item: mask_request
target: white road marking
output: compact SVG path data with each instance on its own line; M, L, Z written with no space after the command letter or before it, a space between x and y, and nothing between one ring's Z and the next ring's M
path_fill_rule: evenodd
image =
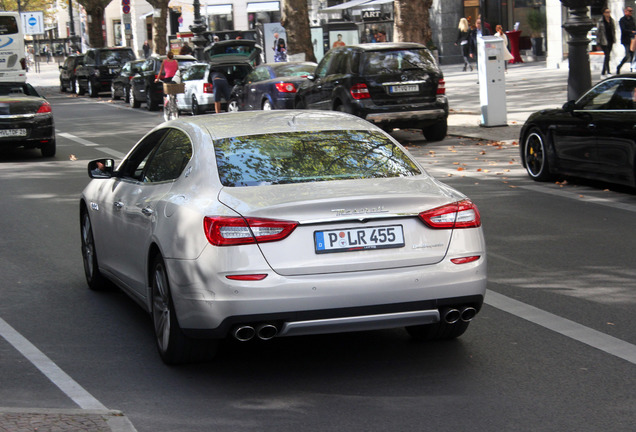
M496 308L531 322L602 351L620 358L636 365L636 346L619 339L540 309L489 290L486 295L485 303Z
M106 410L107 408L62 370L49 358L1 318L0 319L0 335L5 339L37 368L54 384L71 399L82 409L91 409Z
M57 135L75 142L88 147L96 147L96 149L108 155L118 159L124 159L125 154L110 148L102 146L98 144L84 139L76 136L69 133L60 132L56 132Z

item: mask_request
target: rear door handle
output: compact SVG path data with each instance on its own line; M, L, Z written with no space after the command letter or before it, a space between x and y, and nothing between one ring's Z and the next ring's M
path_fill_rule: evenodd
M587 125L587 128L591 130L595 130L597 127L597 125L593 123L591 123Z
M147 207L146 207L141 210L141 211L144 215L149 216L151 216L154 212L151 208Z
M113 203L114 207L118 210L124 207L124 203L122 202L117 201Z

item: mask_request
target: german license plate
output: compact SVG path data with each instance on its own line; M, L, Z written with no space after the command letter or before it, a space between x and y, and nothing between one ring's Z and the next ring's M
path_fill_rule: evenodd
M390 93L400 93L417 92L419 91L419 87L416 83L412 85L394 85L390 86L390 90L389 88Z
M324 231L317 231L314 233L316 253L344 252L371 249L396 248L405 246L404 240L403 229L401 225L394 226L370 227L365 227Z
M10 137L27 136L27 130L24 128L19 128L17 129L0 129L0 137Z

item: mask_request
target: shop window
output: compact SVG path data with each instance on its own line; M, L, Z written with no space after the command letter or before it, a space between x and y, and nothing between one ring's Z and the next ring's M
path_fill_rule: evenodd
M280 6L280 2L276 1L271 1L269 2L261 2L247 3L248 23L250 29L254 29L257 24L274 23L279 23L281 19Z
M233 17L233 7L230 3L226 5L215 5L207 7L208 27L208 31L215 32L215 31L234 30Z

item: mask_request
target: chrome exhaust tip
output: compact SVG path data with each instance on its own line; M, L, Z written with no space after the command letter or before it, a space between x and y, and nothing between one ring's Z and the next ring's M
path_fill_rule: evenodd
M251 326L239 326L234 329L233 334L234 338L242 342L248 341L252 339L256 334L255 329Z
M449 324L453 324L460 320L461 316L460 310L456 309L446 309L442 314L444 321Z
M466 307L464 308L463 308L460 315L463 322L469 322L476 316L477 312L477 310L473 307Z
M278 331L277 327L271 324L262 324L257 327L256 332L257 336L262 340L269 340L273 338L277 335Z

